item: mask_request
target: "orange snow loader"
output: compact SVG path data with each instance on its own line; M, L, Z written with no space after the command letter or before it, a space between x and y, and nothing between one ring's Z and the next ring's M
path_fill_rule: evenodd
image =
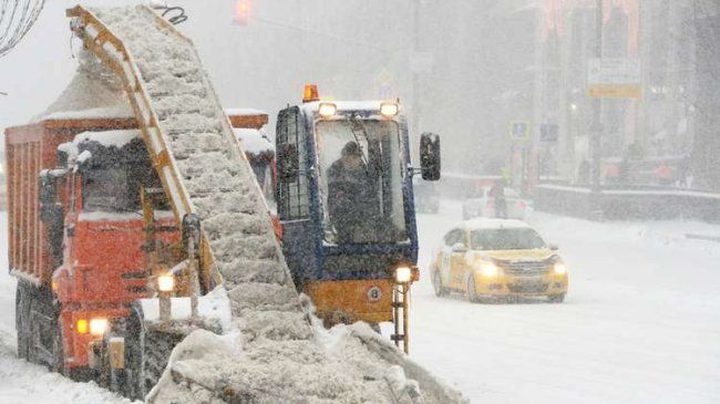
M77 111L50 117L35 123L6 129L5 140L8 199L9 265L11 274L17 278L16 315L18 354L32 362L42 364L77 379L95 379L102 384L115 385L124 395L141 399L156 382L164 367L149 369L146 363L134 364L124 362L141 359L142 355L124 350L139 345L109 337L112 327L125 327L127 336L138 335L131 329L144 326L134 311L142 309L144 317L182 319L187 316L189 322L211 321L205 328L218 327L218 321L197 319L198 297L204 298L217 282L208 272L198 269L203 267L198 230L189 215L179 228L144 144L135 118L131 116L99 117ZM249 115L229 115L233 127L258 129L267 122L267 114L256 113ZM120 380L124 377L137 377L126 372L120 376L110 369L141 367L144 380ZM153 333L145 333L143 343L150 347Z

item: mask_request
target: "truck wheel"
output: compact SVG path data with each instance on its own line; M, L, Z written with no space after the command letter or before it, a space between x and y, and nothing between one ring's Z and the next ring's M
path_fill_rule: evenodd
M441 297L446 296L449 294L448 290L444 287L442 285L442 280L440 274L438 270L434 270L433 273L432 278L432 282L435 294L437 297Z
M21 281L18 280L16 292L16 321L17 343L17 353L20 358L28 359L30 341L29 340L29 315L29 292L26 287L24 287Z
M50 366L51 371L59 373L63 375L67 375L64 364L64 357L63 340L62 325L59 316L55 328L56 332L53 338L53 352L52 350L53 358L53 362Z

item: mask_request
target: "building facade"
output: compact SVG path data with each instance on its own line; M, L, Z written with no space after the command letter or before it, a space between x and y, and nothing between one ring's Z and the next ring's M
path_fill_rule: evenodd
M602 42L602 57L634 60L639 63L641 73L638 81L642 95L639 99L602 99L601 106L600 174L602 183L610 184L676 186L720 190L718 172L711 163L720 153L716 133L720 121L719 76L720 53L716 40L720 35L717 4L711 0L676 1L670 0L602 0L602 38L598 38L596 21L598 10L597 1L545 0L543 12L545 26L538 38L542 64L536 75L538 94L535 100L535 139L532 162L537 164L536 176L559 177L570 183L589 183L588 165L592 158L593 101L588 94L588 63L595 58L598 39ZM542 142L539 127L556 126L558 138Z

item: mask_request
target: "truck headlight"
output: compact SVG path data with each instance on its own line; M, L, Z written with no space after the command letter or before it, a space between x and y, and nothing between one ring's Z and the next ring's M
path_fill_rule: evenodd
M567 272L567 268L565 264L562 262L558 261L553 264L553 266L554 272L557 274L564 274Z
M108 320L105 318L92 318L89 324L90 334L94 336L101 336L107 331L108 327Z
M491 263L485 263L481 265L480 270L481 274L485 277L493 277L497 276L499 272L498 268L495 264Z
M323 102L319 104L318 111L319 115L324 118L328 118L333 116L336 114L337 108L336 104L332 103Z
M395 269L395 281L398 283L402 284L410 282L412 278L412 270L410 267L406 266L401 266Z
M174 276L171 274L159 275L157 279L158 286L158 290L162 292L170 292L174 290Z
M398 114L399 110L399 104L390 102L386 102L381 104L380 108L380 112L383 116L387 118L392 117Z

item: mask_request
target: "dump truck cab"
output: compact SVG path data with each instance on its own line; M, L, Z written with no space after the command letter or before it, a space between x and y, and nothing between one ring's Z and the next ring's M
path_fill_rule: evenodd
M172 246L180 241L178 229L150 160L139 130L112 130L97 132L84 132L58 147L58 162L56 168L39 172L41 220L48 230L48 242L55 269L52 274L51 288L60 308L59 327L61 334L63 368L87 368L91 361L88 346L101 339L115 320L127 317L132 302L154 295L156 291L150 286L157 275L149 270L156 267L148 261L151 255L168 267L180 260L179 254L172 254ZM147 222L143 214L143 200L152 194L152 220ZM153 226L154 232L151 244L148 236L148 223Z
M439 179L439 142L436 135L425 134L421 142L427 149L423 159L426 163L422 171L411 166L407 123L398 102L327 102L311 100L302 104L281 111L278 118L276 136L278 183L276 194L278 214L283 227L283 249L297 287L312 299L318 313L328 324L361 320L374 323L393 321L393 302L394 286L401 283L407 286L419 277L417 262L418 242L412 186L412 175L420 172L429 179Z

